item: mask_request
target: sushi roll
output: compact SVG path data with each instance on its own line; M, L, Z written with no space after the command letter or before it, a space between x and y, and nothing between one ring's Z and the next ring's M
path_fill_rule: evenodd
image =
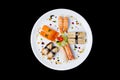
M85 44L86 40L84 39L78 39L78 44Z
M85 38L86 35L85 32L68 32L68 38Z
M75 39L68 39L68 43L71 44L76 44Z
M50 42L44 47L50 50L53 48L53 42Z
M78 38L83 39L85 38L86 34L85 32L77 32L77 34Z
M83 44L87 41L85 39L86 33L85 32L69 32L68 35L68 40L69 44Z
M78 41L78 39L68 39L68 43L71 44L79 44Z
M52 52L49 52L47 56L49 58L47 59L52 59L54 55Z
M47 56L48 56L48 59L52 59L57 52L59 51L58 47L54 46L56 47L53 47L51 51L49 52Z
M58 47L54 46L53 47L53 42L49 42L42 50L42 52L41 50L42 55L47 55L48 59L52 59L57 52L59 51Z
M76 37L76 33L74 32L68 32L68 38L75 38Z
M43 48L41 52L43 56L44 55L47 55L49 51L47 48Z
M86 40L84 39L68 39L68 43L71 44L85 44Z
M53 47L53 43L51 42L49 43L43 48L41 52L43 56L44 55L47 55L49 52Z
M50 51L54 54L55 54L59 51L58 47L54 46L56 47L52 47L54 48Z

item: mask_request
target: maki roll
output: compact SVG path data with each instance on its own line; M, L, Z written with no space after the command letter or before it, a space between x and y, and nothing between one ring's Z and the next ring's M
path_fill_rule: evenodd
M54 54L58 52L59 51L58 46L57 48L56 46L52 48L51 52Z
M59 51L58 47L54 46L56 47L53 47L51 51L49 52L47 56L48 56L48 59L52 59L57 52Z
M50 51L53 47L53 42L49 42L46 46L45 48L49 49Z
M84 39L78 39L77 42L78 40L78 44L85 44L86 40Z
M43 56L44 55L47 55L49 51L47 48L43 48L41 52Z
M84 39L68 39L68 43L71 44L85 44L86 40Z
M68 39L68 43L71 44L76 44L75 39Z
M86 33L84 32L78 32L77 34L78 38L84 39L86 35Z
M49 58L47 59L52 59L54 55L52 52L49 52L47 56Z
M51 42L49 43L43 48L41 52L42 52L42 55L47 55L50 50L52 49L53 45L53 43Z
M86 35L85 32L68 32L68 38L85 38Z
M41 50L42 55L47 55L48 59L52 59L57 52L59 51L58 47L54 46L53 47L53 42L49 42L42 50L42 52Z
M68 32L68 38L75 38L76 36L75 32Z
M86 33L84 32L69 32L68 35L68 40L69 44L85 44L86 40L85 41Z

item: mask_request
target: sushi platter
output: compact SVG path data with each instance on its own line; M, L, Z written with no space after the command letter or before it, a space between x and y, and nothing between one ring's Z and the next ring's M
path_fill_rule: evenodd
M88 56L90 52L92 45L92 33L89 25L87 22L81 15L74 11L67 9L55 9L50 11L49 11L42 15L36 22L33 27L31 34L31 45L33 52L35 56L38 60L41 63L45 66L51 69L58 70L63 70L61 71L72 69L80 65Z

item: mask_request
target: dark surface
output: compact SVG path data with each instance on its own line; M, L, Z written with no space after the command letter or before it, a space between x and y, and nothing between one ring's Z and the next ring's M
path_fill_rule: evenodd
M55 9L57 8L39 8L38 10L34 9L36 10L31 10L24 14L25 16L25 18L23 22L24 24L22 25L20 26L23 26L24 25L23 30L24 37L23 39L24 45L23 43L24 51L24 52L22 56L20 57L23 57L23 61L19 61L21 62L19 64L23 65L24 63L23 69L25 69L27 71L31 70L32 71L35 73L37 72L51 72L51 73L60 75L60 73L64 73L65 72L60 72L52 70L48 68L47 68L40 63L35 57L31 49L30 40L30 36L32 28L34 24L41 15L50 10ZM96 52L97 50L97 41L96 41L97 39L97 28L95 27L99 27L97 25L96 17L97 19L97 13L96 11L92 12L94 10L87 8L89 9L85 8L77 9L73 8L69 8L67 9L71 9L79 13L87 20L91 27L93 33L93 37L95 41L95 42L93 42L92 50L90 54L87 59L86 59L84 63L83 63L78 67L74 69L67 71L65 71L67 75L67 72L71 73L71 75L77 72L80 72L82 76L83 75L90 74L91 72L96 73L96 69L97 69L99 63L97 62L99 61L97 57L98 53ZM32 13L33 14L31 14L28 13ZM28 15L26 14L30 14L29 15ZM45 74L47 73L43 73Z
M29 3L19 2L22 4L14 4L14 6L10 7L9 10L11 10L8 15L12 25L10 29L12 29L11 33L8 35L12 35L12 41L10 38L9 44L12 45L13 45L11 54L7 54L10 59L3 64L8 64L6 65L10 67L5 68L11 73L12 72L15 74L21 73L19 74L22 74L17 76L36 77L38 77L40 80L44 75L48 75L47 76L43 78L47 78L49 75L53 76L53 74L56 80L57 78L64 79L75 79L80 78L78 79L85 78L95 79L95 77L94 76L102 78L102 77L106 76L106 73L109 72L108 66L110 62L109 63L109 58L112 58L105 55L109 54L105 52L107 52L106 49L107 46L103 45L104 44L109 44L106 39L103 39L103 37L106 37L109 33L110 32L109 30L106 34L106 30L108 30L108 26L105 25L106 21L106 17L108 17L106 12L109 11L109 7L99 7L102 5L102 6L106 4L103 4L99 5L99 2L93 3L92 7L88 2L89 5L85 4L87 3L77 2L71 2L71 4L67 5L67 1L63 3L60 0L58 5L57 3L59 2L52 2L48 1L51 2L46 4L47 5L46 8L44 8L45 6L39 4L44 3L42 2ZM89 55L85 61L79 66L71 70L65 71L58 71L52 70L46 67L39 62L34 55L31 48L30 41L30 37L33 26L39 17L45 13L46 12L58 8L64 8L73 10L77 12L83 16L87 21L90 26L91 29L93 34L93 42L92 49ZM11 56L12 54L12 57L9 57L9 55ZM53 78L52 76L51 80ZM81 5L84 4L86 5ZM103 28L104 26L104 30ZM106 58L107 56L107 60Z

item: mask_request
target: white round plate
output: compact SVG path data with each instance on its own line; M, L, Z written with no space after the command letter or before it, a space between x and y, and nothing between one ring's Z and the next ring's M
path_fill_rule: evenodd
M58 70L67 70L72 69L78 66L79 65L86 59L90 52L92 45L92 33L89 25L85 19L79 14L71 10L67 9L54 9L56 10L52 10L44 14L38 19L33 27L31 34L31 45L33 52L35 56L42 64L51 69ZM49 43L50 41L42 37L39 33L41 29L41 28L43 25L47 25L51 28L59 32L58 25L58 16L67 16L69 19L69 27L68 32L81 32L81 31L86 33L86 43L84 44L80 44L70 45L72 51L75 57L75 58L76 59L67 61L63 58L61 58L61 54L64 54L62 53L61 52L60 50L55 57L53 58L55 59L49 60L45 57L47 56L43 56L41 53L41 49L46 46L45 45ZM52 14L52 19L50 19L50 17ZM76 22L77 20L78 24ZM78 47L75 47L76 46Z

